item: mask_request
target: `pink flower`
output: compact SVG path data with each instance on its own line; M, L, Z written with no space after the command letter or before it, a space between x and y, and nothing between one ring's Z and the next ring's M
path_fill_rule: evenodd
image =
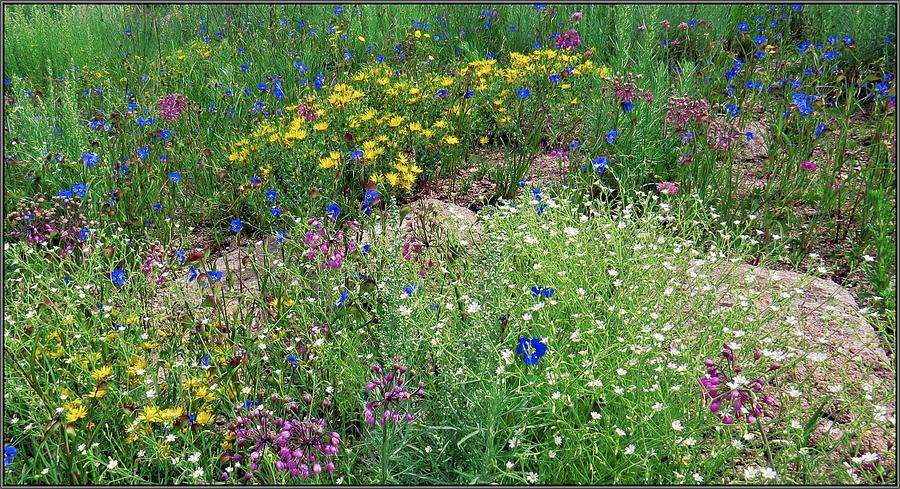
M680 190L676 183L669 181L661 182L655 185L657 190L664 195L674 195Z
M582 12L578 11L577 11L572 14L571 19L576 22L581 20L583 16Z
M642 24L638 26L638 30L641 31L646 31L647 28L645 24L642 23Z
M804 161L801 165L802 170L807 170L811 172L815 172L817 167L816 166L812 161Z
M660 24L664 29L668 29L669 28L671 24L669 20L662 20Z

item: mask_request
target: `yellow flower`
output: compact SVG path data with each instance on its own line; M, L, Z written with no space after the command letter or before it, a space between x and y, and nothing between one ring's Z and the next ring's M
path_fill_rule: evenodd
M414 32L414 36L417 38L421 38L422 34L421 31L417 30Z
M312 128L316 131L323 131L327 130L329 126L328 122L322 121L317 123Z
M459 143L459 139L453 135L449 135L444 138L445 142L450 145L454 145Z
M132 356L128 370L129 375L134 376L138 376L143 374L146 368L147 364L141 358L136 356Z
M404 119L402 116L395 116L390 119L388 124L390 128L394 128L398 127L403 123Z
M161 416L164 421L171 422L175 420L184 414L184 409L180 406L174 406L176 407L167 408L161 412Z
M96 381L101 381L112 375L112 368L109 364L104 366L91 372L92 378Z
M390 172L390 173L385 174L385 179L386 177L387 182L390 186L395 187L397 186L399 182L399 178L398 174L394 172Z
M99 399L104 397L107 391L105 389L101 389L99 383L88 395L88 397L93 398Z
M196 423L203 427L213 420L213 413L209 410L204 408L199 411L196 417Z
M485 145L488 143L489 139L487 136L483 136L479 138L479 142L481 145Z
M163 421L162 412L156 407L151 405L147 405L142 408L138 418L142 421L149 423L157 423Z
M81 399L76 399L72 401L64 404L64 408L65 418L67 423L73 423L87 416L88 412Z

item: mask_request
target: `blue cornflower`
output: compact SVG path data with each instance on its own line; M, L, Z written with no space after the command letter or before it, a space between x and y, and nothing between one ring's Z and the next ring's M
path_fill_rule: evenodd
M747 22L740 22L737 27L740 32L745 34L748 30L749 26Z
M276 242L281 245L286 238L286 235L284 231L277 231L276 234Z
M762 36L757 36L759 37L754 38L754 41L757 46L759 46L766 42L766 37Z
M223 277L223 272L219 271L211 271L206 273L212 283L214 283L222 279Z
M350 153L351 158L357 161L361 161L365 155L364 151L360 150L355 150Z
M96 163L97 163L98 159L97 155L86 153L82 155L82 160L89 168L93 168Z
M210 363L210 355L205 355L200 361L201 365L208 367Z
M825 129L825 125L823 123L819 123L815 131L814 139L817 139Z
M270 210L273 216L276 217L280 216L283 212L282 210L277 207L272 207Z
M154 204L153 205L152 207L154 211L158 212L161 210L162 206L162 204L158 202Z
M327 214L333 219L337 219L337 218L341 211L341 207L337 204L335 203L331 203L333 204L328 205L326 209Z
M577 140L570 143L570 148L571 150L575 150L579 148L581 144L581 142Z
M823 54L822 58L823 60L828 61L836 59L839 55L839 52L833 51L827 51Z
M79 183L72 186L71 191L72 189L72 192L80 197L84 197L86 193L87 189L87 185L83 183Z
M549 81L552 83L557 83L560 81L561 77L559 74L554 74L549 76Z
M86 228L82 228L79 232L79 236L82 242L86 241L90 235L91 231L91 230Z
M341 294L339 301L337 303L337 308L340 309L342 308L345 302L348 298L349 296L349 292L344 290Z
M377 190L371 189L366 191L363 203L362 208L368 216L372 211L370 207L373 203L377 202L381 194Z
M277 191L273 189L272 189L265 191L265 196L269 202L274 203L277 197Z
M160 135L163 139L163 140L167 141L171 138L172 132L171 130L162 130L161 132L160 130Z
M622 104L623 111L625 112L629 112L633 109L634 105L632 100L631 102L630 100Z
M183 249L180 249L176 250L176 253L179 258L179 264L183 266L185 262L186 258L186 253Z
M612 144L616 142L618 135L618 133L614 128L607 133L606 137L607 143Z
M414 284L407 285L404 289L404 291L407 297L411 297L418 288L417 284L413 283Z
M13 460L18 454L17 450L14 446L10 445L6 445L4 448L4 465L7 466L11 464Z
M750 131L747 131L746 134L746 140L748 141L752 141L754 138L754 133Z
M180 173L178 172L172 172L168 174L168 178L174 183L178 183L180 181L181 177Z
M546 354L548 347L541 338L532 338L522 337L519 340L517 351L518 355L522 355L523 359L527 365L534 365Z
M531 191L535 200L539 202L542 200L542 197L540 188L533 188Z
M592 160L592 165L598 173L603 173L608 165L608 161L607 158L600 156L602 157L597 157Z
M465 99L469 99L474 96L475 92L471 90L467 90L469 91L466 91L465 96L464 94Z
M448 92L447 91L446 89L441 89L436 92L436 96L440 98L442 98L446 97Z
M149 146L144 146L137 150L137 155L141 160L145 160L149 155Z
M120 286L124 285L126 277L126 272L122 269L116 269L111 272L111 281Z
M238 219L232 219L230 223L232 232L239 233L243 227L243 222Z
M727 110L729 114L730 118L734 118L740 112L740 108L732 104L725 104L724 106Z
M62 190L56 195L66 199L70 199L74 196L71 190Z
M527 87L523 87L519 89L517 93L519 98L524 100L525 99L530 95L530 91Z
M189 273L188 282L193 282L198 277L198 273L195 267L192 265L190 268Z
M287 356L287 361L290 363L292 368L298 368L298 367L299 358L293 355L288 355L290 356Z

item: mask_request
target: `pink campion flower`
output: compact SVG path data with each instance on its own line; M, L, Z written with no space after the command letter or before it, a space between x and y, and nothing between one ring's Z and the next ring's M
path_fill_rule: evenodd
M660 24L664 29L668 29L669 28L671 24L669 20L662 20Z
M578 11L577 11L572 14L571 19L576 22L581 20L583 16L582 12Z
M656 184L656 190L665 195L675 195L679 190L679 188L675 182L667 181L661 182Z
M642 24L638 26L638 30L644 32L642 31L646 31L647 28L645 24L642 23Z
M811 161L805 161L801 164L801 168L804 170L810 171L811 172L815 172L817 168L815 163Z
M584 56L587 58L590 58L593 54L592 50L587 50L584 52Z
M734 127L716 122L709 126L708 138L712 149L715 150L727 151L732 144L737 140L740 134Z
M681 22L678 27L684 30L688 29L688 27L689 27L687 22Z

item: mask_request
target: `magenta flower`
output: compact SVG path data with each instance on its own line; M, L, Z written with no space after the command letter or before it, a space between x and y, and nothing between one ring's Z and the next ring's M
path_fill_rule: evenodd
M801 164L801 168L808 171L812 172L816 172L817 167L815 163L811 161L805 161Z
M678 194L679 188L676 183L670 181L660 182L660 183L656 184L656 190L665 195L673 195Z

